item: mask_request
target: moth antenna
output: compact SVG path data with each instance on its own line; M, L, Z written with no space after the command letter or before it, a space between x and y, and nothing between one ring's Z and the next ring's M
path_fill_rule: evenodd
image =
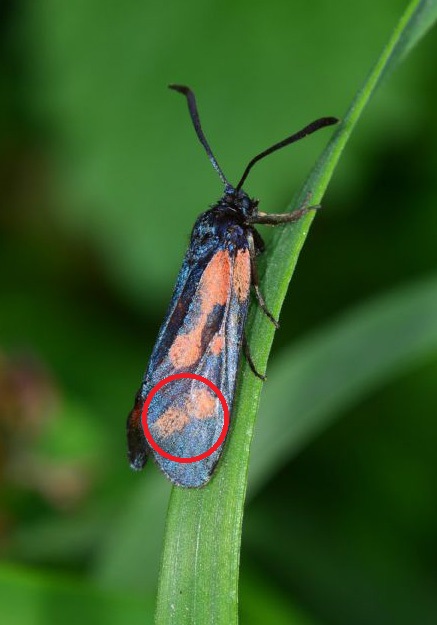
M230 186L211 149L203 132L200 121L195 95L189 87L170 83L169 88L178 92L186 96L190 115L197 135L206 152L211 163L222 181L226 186Z
M248 176L251 170L256 163L265 157L280 149L305 137L324 127L336 124L340 121L334 117L324 117L319 119L318 119L308 125L298 132L275 144L254 157L247 166L239 182L236 187L236 192L241 188Z

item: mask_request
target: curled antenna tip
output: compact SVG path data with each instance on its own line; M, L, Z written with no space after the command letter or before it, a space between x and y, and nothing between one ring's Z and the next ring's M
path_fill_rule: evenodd
M173 83L168 85L168 88L181 93L186 94L191 91L192 90L188 87L183 85L175 84L174 85Z

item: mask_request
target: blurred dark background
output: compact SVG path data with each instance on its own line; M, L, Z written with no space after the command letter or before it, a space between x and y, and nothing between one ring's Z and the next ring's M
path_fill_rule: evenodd
M194 218L221 195L221 184L195 138L183 100L165 88L170 81L188 84L196 91L205 132L227 176L235 181L252 155L322 115L342 116L378 55L406 4L399 0L369 0L364 6L344 0L295 1L149 2L93 0L70 3L9 1L0 4L0 275L0 551L3 561L0 584L16 590L20 602L33 601L20 586L22 578L45 597L57 578L83 598L88 586L153 597L168 485L151 467L142 475L132 475L125 460L125 421L169 299ZM242 557L242 615L252 624L264 609L271 623L437 623L437 434L436 351L371 389L278 472L271 474L247 506ZM347 147L302 254L281 317L272 358L349 309L433 274L436 266L437 134L436 40L430 33L380 89ZM330 136L323 132L266 160L255 169L246 187L267 212L284 210ZM132 574L142 563L141 548L134 549L138 562L114 553L119 537L134 534L140 528L148 558L143 580ZM27 623L51 623L57 610L29 610ZM157 492L143 491L148 479ZM99 612L92 622L108 622Z

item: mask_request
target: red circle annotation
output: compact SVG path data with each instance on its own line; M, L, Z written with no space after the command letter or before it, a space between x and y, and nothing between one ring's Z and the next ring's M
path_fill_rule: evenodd
M206 458L219 448L224 441L226 437L230 422L230 412L225 397L216 385L206 378L197 374L187 372L183 372L166 377L155 385L147 396L142 409L142 424L145 437L150 446L160 455L170 460L181 463L190 463L199 461ZM222 406L223 412L223 427L220 435L215 443L205 452L196 456L184 457L177 456L170 454L159 446L151 435L147 420L148 409L153 398L160 389L172 381L184 378L193 379L204 383L213 391L218 398Z

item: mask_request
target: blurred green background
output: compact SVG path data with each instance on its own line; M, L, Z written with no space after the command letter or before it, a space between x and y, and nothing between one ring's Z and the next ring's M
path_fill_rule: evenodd
M0 129L1 135L0 298L0 608L8 623L151 623L169 486L151 465L139 476L129 470L125 457L125 417L130 409L171 292L195 217L222 194L221 184L195 138L183 100L165 88L170 81L188 84L196 91L205 131L226 175L235 182L252 155L322 115L343 115L405 7L404 1L256 1L114 2L99 0L36 3L9 0L0 6ZM311 438L265 469L249 493L243 536L240 606L243 623L371 624L437 623L437 391L437 340L432 333L417 353L412 349L388 371L378 371L337 406L327 429L325 416ZM372 301L397 302L395 294L412 293L422 284L435 304L437 127L436 42L431 33L378 92L348 146L301 257L281 316L266 393L285 368L300 366L287 355L301 352L353 308L363 320ZM328 139L329 132L321 132L258 165L245 187L267 212L284 210ZM382 344L368 341L355 350L351 366L341 374L345 388L355 366L378 359ZM262 403L256 455L260 455L274 400ZM335 372L339 357L333 345L328 367ZM402 346L407 338L400 332L393 344Z

